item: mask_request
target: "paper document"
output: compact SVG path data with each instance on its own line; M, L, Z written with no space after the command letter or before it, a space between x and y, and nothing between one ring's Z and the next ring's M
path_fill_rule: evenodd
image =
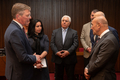
M46 68L47 67L46 60L44 57L42 60L41 58L41 64L43 65L42 68Z

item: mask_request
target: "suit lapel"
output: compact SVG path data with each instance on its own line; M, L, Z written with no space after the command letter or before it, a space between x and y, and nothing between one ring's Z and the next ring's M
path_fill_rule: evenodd
M102 36L102 38L96 43L95 44L92 49L90 57L94 52L94 51L99 44L104 40L106 36L110 34L111 32L109 30L109 32Z
M22 30L21 27L14 21L10 22L15 25L20 31L21 29L22 34L25 36L26 40L28 40L26 36L24 30L23 32L23 28Z
M11 23L13 24L24 33L24 32L21 28L16 22L12 21Z
M60 28L58 33L59 33L60 38L61 36L61 41L60 41L62 44L63 46L63 42L62 33L62 28Z

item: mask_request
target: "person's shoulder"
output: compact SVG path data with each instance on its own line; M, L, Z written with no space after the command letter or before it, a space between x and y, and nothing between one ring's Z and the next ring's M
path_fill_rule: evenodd
M116 30L116 29L110 26L108 26L109 30L112 31Z
M90 26L91 22L89 22L83 25L84 26Z
M71 28L68 28L68 30L70 30L72 32L77 32L77 31Z
M10 24L6 30L7 32L8 30L9 34L21 34L22 33L20 28L19 28L15 25L14 24Z
M57 32L62 29L60 28L53 30L53 32Z
M48 37L45 33L43 36L44 37Z
M44 41L44 39L49 41L49 39L47 35L45 33L42 38Z
M9 30L13 32L16 31L20 31L21 33L21 29L19 25L13 21L11 21L10 25L8 27Z

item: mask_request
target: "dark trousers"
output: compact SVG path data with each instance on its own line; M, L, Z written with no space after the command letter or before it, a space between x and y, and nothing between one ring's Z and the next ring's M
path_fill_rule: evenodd
M87 66L89 62L89 58L84 58L84 67L86 67Z
M40 69L35 68L33 74L33 76L31 80L50 80L49 76L49 72L48 68L44 68Z
M89 58L84 58L84 68L88 65L89 61ZM83 80L88 80L84 77L86 76L83 76Z
M64 72L64 68L65 70L67 75L67 79L70 80L74 80L74 76L75 64L64 64L66 63L56 64L55 62L55 80L63 80Z

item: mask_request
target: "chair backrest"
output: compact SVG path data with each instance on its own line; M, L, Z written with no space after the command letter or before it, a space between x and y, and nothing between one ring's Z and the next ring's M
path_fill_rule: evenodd
M84 50L84 48L79 48L79 52L83 52Z

